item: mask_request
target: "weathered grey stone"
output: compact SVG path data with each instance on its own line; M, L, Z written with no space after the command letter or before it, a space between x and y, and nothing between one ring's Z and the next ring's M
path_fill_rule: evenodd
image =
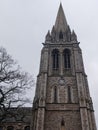
M31 125L31 130L97 130L95 120L93 107L92 100L90 96L89 88L86 74L85 73L82 56L82 52L79 46L79 42L77 41L77 37L75 33L76 32L71 32L70 28L67 23L62 6L60 3L60 6L55 24L50 34L50 31L46 36L45 43L43 43L44 47L42 48L41 55L41 59L39 73L37 79L36 90L33 105L32 114L31 112L31 108L30 111L26 111L26 116L25 120L20 122L15 120L13 121L14 120L8 122L7 120L0 125L5 126L5 130L9 125L15 126L15 130L19 129L23 130L24 129L26 125ZM52 52L55 48L58 52L59 53L54 56ZM65 50L67 50L67 55L65 54ZM55 60L53 60L53 55L55 58ZM23 112L26 109L24 108ZM19 118L22 115L20 114ZM56 64L57 66L53 65Z
M38 103L37 107L33 109L33 115L35 112L35 115L32 121L32 124L33 130L97 130L95 121L94 116L92 103L89 91L89 89L87 81L87 77L85 73L82 56L82 52L79 46L75 32L71 32L66 20L63 9L61 3L60 6L57 17L55 25L52 30L51 35L49 32L47 36L46 35L46 40L43 47L41 55L41 63L36 89L35 99L38 99ZM64 64L66 64L64 60L64 50L66 49L70 51L70 66L69 68L65 68ZM56 55L56 59L58 54L58 62L57 59L53 62L53 53L52 53L54 49L58 50L59 53ZM58 68L53 68L53 64L58 64ZM36 104L36 102L33 103Z

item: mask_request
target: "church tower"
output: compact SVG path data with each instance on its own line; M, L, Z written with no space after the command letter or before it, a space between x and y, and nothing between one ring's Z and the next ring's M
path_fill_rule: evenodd
M66 19L61 3L60 5L55 24L53 27L51 33L49 30L46 36L45 41L43 44L41 55L40 68L39 73L37 78L37 82L35 96L33 103L33 110L32 129L35 130L97 130L95 121L94 112L92 101L91 97L90 96L89 88L87 79L87 75L85 73L82 56L82 52L77 39L77 36L74 31L71 31Z

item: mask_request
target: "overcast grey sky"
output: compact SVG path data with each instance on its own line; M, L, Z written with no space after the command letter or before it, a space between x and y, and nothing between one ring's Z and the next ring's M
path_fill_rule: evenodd
M46 34L49 29L51 30L52 27L55 22L56 17L60 2L60 0L0 0L0 46L2 46L6 48L8 52L8 53L12 55L14 59L16 59L23 69L24 70L29 72L34 75L35 79L38 73L40 57L40 53L42 46L41 42L44 42L44 39ZM82 49L85 67L88 78L91 95L93 99L97 123L98 125L98 100L97 102L98 94L98 74L97 76L98 70L98 0L62 0L62 4L64 9L68 24L70 25L71 29L74 29L78 37L78 41L80 41L80 45ZM35 94L32 94L32 98L33 96Z

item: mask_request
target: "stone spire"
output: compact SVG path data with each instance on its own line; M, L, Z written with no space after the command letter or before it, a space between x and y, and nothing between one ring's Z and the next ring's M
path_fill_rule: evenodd
M61 32L59 31L65 32L66 31L68 27L67 22L63 9L61 2L60 5L57 16L55 24L55 26L54 26L56 31Z
M79 42L77 41L77 37L75 33L76 32L71 32L70 26L67 24L67 22L63 9L61 2L59 8L57 15L56 22L55 20L55 25L53 27L51 32L47 32L49 33L46 35L45 43L48 43L48 45L51 41L53 43L57 43L61 42L66 43L67 42L68 43L69 42L70 44L71 41L77 43L75 42Z
M34 100L33 105L33 112L31 128L34 130L88 130L97 130L96 126L92 101L89 92L89 88L87 80L87 77L85 73L83 61L81 48L79 47L79 43L77 40L77 36L74 31L72 32L66 20L63 9L61 3L60 6L57 17L56 22L52 29L52 31L47 33L44 45L41 52L41 56L39 73L37 78L36 91Z

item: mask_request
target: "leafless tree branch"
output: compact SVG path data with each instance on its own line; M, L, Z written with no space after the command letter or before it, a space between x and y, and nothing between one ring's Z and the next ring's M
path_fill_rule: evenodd
M1 47L0 50L0 122L4 120L8 115L16 115L12 113L11 113L10 109L13 107L17 107L18 108L24 105L24 104L29 102L29 99L22 95L25 94L27 90L31 88L33 85L34 87L34 82L33 78L29 74L25 72L21 72L21 68L17 64L12 58L10 55L8 55L5 49Z

